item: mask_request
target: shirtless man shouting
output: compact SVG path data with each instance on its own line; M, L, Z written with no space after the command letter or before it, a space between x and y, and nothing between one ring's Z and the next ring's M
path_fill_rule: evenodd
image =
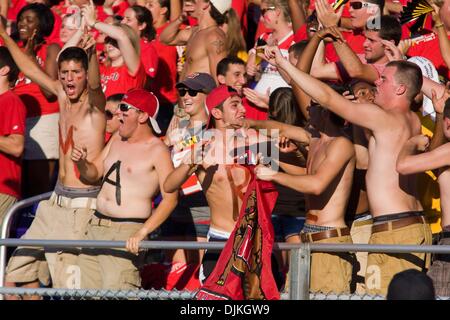
M177 204L177 192L168 193L163 190L162 185L173 168L168 147L154 134L161 132L156 121L159 103L153 94L141 89L137 89L129 92L124 96L117 112L121 123L119 130L120 139L113 139L104 149L101 154L92 161L87 160L87 153L84 145L78 145L73 148L72 159L77 165L82 177L88 181L98 181L103 175L103 183L97 199L97 209L89 222L86 236L91 240L127 240L127 251L118 249L83 249L78 262L81 269L81 288L131 289L140 287L140 275L137 267L142 261L143 256L138 254L139 243L164 222ZM152 210L152 198L157 195L160 189L163 199L156 209Z
M370 208L374 219L370 244L431 244L431 231L423 215L423 208L417 197L416 175L400 175L396 169L396 161L404 143L411 137L420 133L420 122L416 114L411 111L410 107L415 97L420 91L422 84L422 74L417 65L404 61L395 61L388 63L376 85L375 104L367 103L356 104L346 99L322 82L297 69L284 59L277 48L266 48L266 58L286 71L299 86L318 103L352 123L370 130L369 147L369 164L366 176L367 190ZM412 268L422 270L428 266L428 255L422 254L391 255L380 253L370 253L367 261L366 288L370 294L386 294L388 285L395 274L406 269Z
M201 184L211 211L211 221L208 233L208 241L226 241L232 232L238 219L243 198L251 177L249 169L241 165L234 163L232 157L228 157L229 151L233 150L235 137L239 136L245 114L245 109L237 92L223 85L211 91L207 97L206 103L210 116L210 123L214 123L214 136L210 139L205 148L204 155L199 160L189 157L169 175L164 185L165 192L172 192L179 189L192 173L196 174ZM207 250L203 258L200 280L204 282L214 268L220 253L211 252ZM205 141L208 135L209 131L204 136ZM237 139L242 142L245 139Z
M160 40L167 45L182 46L186 45L186 61L179 80L184 80L186 76L196 72L204 72L216 77L216 70L218 62L227 56L225 45L226 39L225 33L219 27L224 21L226 11L231 8L231 0L193 0L193 11L188 13L199 21L197 27L180 30L180 27L185 20L188 14L186 4L184 5L182 14L168 25L160 35Z
M87 222L90 218L96 205L96 199L99 189L99 181L87 182L79 177L79 173L70 157L74 143L84 145L89 153L89 159L93 159L100 153L104 146L105 118L104 112L105 104L105 97L101 89L97 58L93 46L87 51L77 47L70 47L62 51L58 58L58 80L53 80L49 77L19 48L2 27L0 27L0 34L19 68L26 76L43 88L57 96L60 108L59 131L59 164L58 181L54 192L49 200L40 203L32 225L23 237L25 239L84 239ZM76 268L77 250L45 249L45 254L54 287L76 287ZM42 260L42 249L28 249L18 248L9 263L6 278L8 282L20 283L37 281L40 267L38 260ZM91 41L92 45L96 43Z

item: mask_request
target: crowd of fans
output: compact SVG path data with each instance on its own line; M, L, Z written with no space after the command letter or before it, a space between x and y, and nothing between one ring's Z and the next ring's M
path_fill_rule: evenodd
M446 84L450 76L450 0L352 0L344 1L310 0L7 0L0 2L0 220L16 201L53 190L51 198L40 203L24 239L126 240L126 249L17 248L9 259L6 275L7 286L33 287L130 289L135 288L198 289L213 270L221 252L198 250L165 250L159 252L139 250L139 243L145 239L212 241L226 241L233 232L251 176L274 183L279 194L271 216L276 241L292 243L449 244L450 235L450 155L450 86ZM392 255L381 253L312 253L310 291L385 295L395 274L411 268L430 275L434 285L433 295L450 295L449 256L418 253ZM271 264L279 290L285 290L289 280L289 258L287 252L273 251ZM277 156L270 160L248 151L251 140L275 147ZM429 8L421 25L403 15L408 4Z

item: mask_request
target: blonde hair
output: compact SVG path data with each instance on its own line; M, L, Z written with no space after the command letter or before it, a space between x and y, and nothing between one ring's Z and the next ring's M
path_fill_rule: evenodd
M236 13L234 9L230 9L225 13L226 19L227 28L226 41L226 48L228 55L232 56L236 56L240 51L246 51L246 44L243 36L241 27L240 22Z
M280 9L283 14L284 18L286 22L291 22L290 12L287 0L262 0L261 3L265 3L269 5L269 6L273 6L279 9Z

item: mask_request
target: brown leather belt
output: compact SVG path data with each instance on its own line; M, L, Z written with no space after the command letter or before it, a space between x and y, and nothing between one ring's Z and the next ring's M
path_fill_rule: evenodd
M398 229L409 225L420 223L425 223L425 218L421 216L415 216L413 217L405 218L393 221L387 221L381 224L373 225L372 228L372 233L376 233L386 231Z
M328 230L320 232L312 233L300 233L300 236L302 243L314 242L330 238L333 238L342 236L346 236L350 235L350 228L346 227L345 228L341 228Z

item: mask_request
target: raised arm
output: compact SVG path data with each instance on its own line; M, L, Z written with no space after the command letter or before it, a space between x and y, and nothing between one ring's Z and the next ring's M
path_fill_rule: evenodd
M164 29L160 35L160 41L167 45L177 46L180 45L186 45L188 40L191 36L192 28L188 28L180 31L180 27L187 18L189 10L191 11L190 5L184 2L182 11L175 20L172 16L172 11L171 14L171 21L169 25ZM179 0L171 0L171 10L172 8L172 2Z
M268 47L266 51L267 60L271 63L285 70L291 77L294 82L312 98L320 104L350 122L371 130L376 131L382 128L389 127L391 122L384 111L374 104L356 104L346 99L324 83L305 73L292 66L281 54L278 48L274 47Z
M49 92L54 95L58 95L58 91L63 89L59 81L60 80L54 80L50 77L29 57L20 49L14 41L7 33L2 24L0 22L0 36L3 40L5 45L10 52L14 60L18 67L25 75L27 77Z
M433 15L433 19L435 23L434 27L438 36L439 42L440 51L443 58L447 67L450 67L450 41L448 38L447 32L446 28L439 15L440 9L437 5L433 3L432 5L434 9Z
M321 164L314 174L306 175L291 175L279 172L275 172L271 169L260 165L256 168L257 177L262 180L272 181L300 192L308 194L319 195L323 193L336 177L343 173L348 163L354 156L354 150L353 145L348 139L340 137L333 141L328 150L326 159Z
M447 143L429 152L418 154L414 154L417 152L423 152L429 146L429 137L424 135L420 135L410 138L404 145L397 159L397 164L396 168L399 173L403 175L418 173L441 168L450 165L450 143Z
M168 149L165 145L161 144L156 146L154 151L157 156L155 156L155 172L157 172L160 189L162 197L162 200L156 209L152 213L139 231L127 240L127 250L134 253L138 253L139 243L149 234L157 228L166 220L177 205L178 196L178 192L176 191L169 193L164 190L163 186L168 176L174 169L172 162L170 158L170 153Z
M140 52L134 48L130 39L128 35L120 26L112 25L105 23L96 21L95 7L94 6L92 0L91 0L91 4L83 6L82 11L83 16L86 20L87 25L92 28L94 28L112 38L116 40L128 71L131 75L135 75L138 71L140 64Z
M292 27L294 31L295 32L306 23L306 18L305 13L302 6L300 4L298 0L288 0L288 5L290 13L292 23Z
M106 98L101 86L101 80L98 59L96 54L95 45L95 41L91 35L87 35L87 40L85 47L89 59L88 70L88 85L89 99L91 107L95 108L101 112L105 112Z

